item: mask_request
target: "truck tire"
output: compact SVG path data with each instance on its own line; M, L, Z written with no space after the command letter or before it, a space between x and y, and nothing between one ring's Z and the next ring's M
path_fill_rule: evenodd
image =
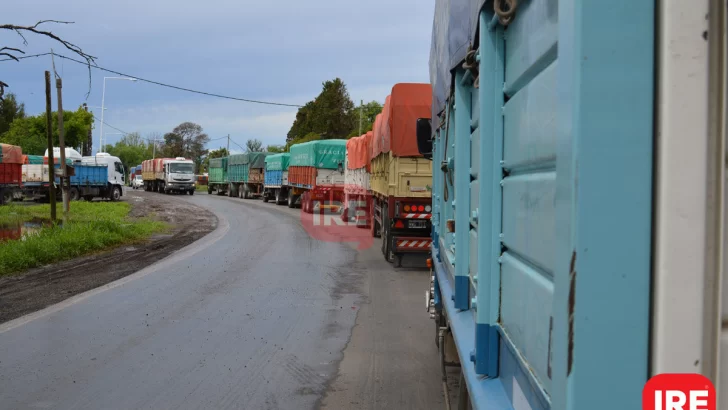
M391 231L389 218L388 213L388 208L386 205L383 209L383 213L382 217L383 223L381 238L382 236L382 252L384 257L387 262L394 262L394 255L392 247L392 235Z
M277 189L274 191L275 195L275 204L277 205L281 205L283 202L281 198L281 189Z
M292 189L288 194L288 201L287 201L289 209L290 208L294 208L295 206L295 202L294 197Z
M241 188L242 190L243 199L250 199L250 195L247 184L246 184Z
M209 195L211 195L213 190L211 186L210 187L209 185L207 190Z
M236 197L237 195L237 188L235 184L230 183L228 187L229 188L228 192L228 196L231 197Z
M266 203L269 201L269 196L268 196L269 194L268 193L264 191L263 195L262 196L263 202Z
M189 191L188 191L190 196L194 195L195 191L194 189Z
M74 187L72 187L69 192L69 198L71 201L75 201L79 200L79 196L80 197L78 189Z
M13 196L12 191L11 189L2 189L4 190L0 190L0 201L5 205L10 204L12 201Z
M111 197L110 199L114 202L116 202L120 200L121 196L121 188L117 186L113 188L111 193Z

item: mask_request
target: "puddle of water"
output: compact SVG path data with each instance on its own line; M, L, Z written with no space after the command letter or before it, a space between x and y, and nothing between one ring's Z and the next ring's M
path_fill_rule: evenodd
M12 223L6 224L0 224L0 243L15 240L24 240L28 237L37 234L45 226L50 226L51 222L44 220L35 220L33 221Z

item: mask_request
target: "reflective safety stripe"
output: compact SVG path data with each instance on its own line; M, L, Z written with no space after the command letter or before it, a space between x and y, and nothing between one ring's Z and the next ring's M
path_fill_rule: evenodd
M410 213L404 215L404 218L417 219L431 219L432 215L433 214L422 214Z

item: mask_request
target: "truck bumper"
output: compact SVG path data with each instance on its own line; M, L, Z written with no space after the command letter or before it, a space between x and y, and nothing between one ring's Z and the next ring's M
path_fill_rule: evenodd
M178 184L170 183L166 185L165 186L165 190L168 191L173 191L186 192L195 190L195 188L194 184Z

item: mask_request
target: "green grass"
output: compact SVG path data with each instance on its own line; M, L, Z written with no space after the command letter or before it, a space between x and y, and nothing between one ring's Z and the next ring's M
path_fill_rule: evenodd
M35 234L27 236L21 240L6 241L0 244L0 277L46 264L70 259L125 243L137 242L167 228L167 223L152 220L127 217L131 208L128 203L120 202L72 202L69 219L66 223L54 225L49 223L50 215L50 205L30 206L0 206L0 225L13 225L31 221L48 223ZM62 214L62 207L60 202L57 207L57 216L60 221Z
M208 189L208 185L202 185L196 184L196 191L202 191L206 192Z

